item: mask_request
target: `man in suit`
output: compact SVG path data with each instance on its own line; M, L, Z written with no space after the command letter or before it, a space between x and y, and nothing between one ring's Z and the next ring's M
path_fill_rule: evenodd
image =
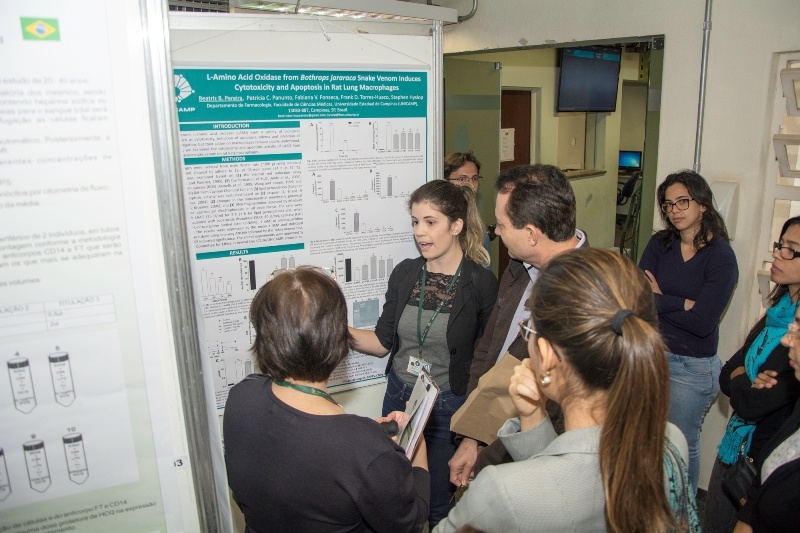
M480 377L485 373L508 351L519 359L528 357L527 344L519 335L518 322L529 315L526 305L540 268L544 267L551 259L562 253L589 244L585 234L576 228L576 205L574 193L564 173L553 165L535 164L518 166L501 172L496 181L497 194L495 212L497 224L495 232L507 247L511 261L502 275L496 304L482 337L477 345L471 365L467 396L476 388ZM450 481L457 486L467 486L477 461L481 443L469 437L464 437L450 462ZM504 449L499 445L480 460L489 464L502 460Z

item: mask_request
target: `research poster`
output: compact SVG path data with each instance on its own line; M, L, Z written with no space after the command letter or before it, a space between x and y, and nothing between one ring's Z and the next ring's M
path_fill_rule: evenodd
M55 1L3 2L0 10L0 296L0 532L27 533L46 531L127 532L182 530L179 513L165 511L179 508L169 416L172 406L165 393L164 357L173 354L165 308L161 253L142 49L128 48L142 25L137 1L77 0L68 4Z
M407 203L411 192L428 179L428 75L427 71L198 68L175 69L175 91L178 110L186 218L192 255L195 292L205 331L205 347L215 385L217 407L223 409L230 388L255 369L249 350L255 337L247 315L254 293L278 271L303 265L313 265L329 270L347 297L350 324L358 328L374 328L382 308L389 275L398 262L416 255ZM337 391L383 380L387 360L352 352L331 377L328 388Z

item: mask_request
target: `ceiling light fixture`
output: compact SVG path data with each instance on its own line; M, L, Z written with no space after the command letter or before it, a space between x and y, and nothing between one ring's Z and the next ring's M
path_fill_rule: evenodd
M313 0L287 1L251 0L232 0L231 5L235 12L252 11L281 14L300 14L324 16L347 17L357 19L390 20L397 21L423 21L438 20L448 23L456 23L458 19L458 13L456 9L442 7L395 0Z

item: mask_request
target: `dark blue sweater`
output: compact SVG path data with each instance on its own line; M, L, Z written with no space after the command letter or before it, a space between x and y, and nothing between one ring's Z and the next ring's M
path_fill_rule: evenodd
M680 249L680 239L675 239L666 246L658 233L650 239L639 265L641 269L650 271L655 277L663 294L655 294L659 318L659 327L670 352L680 355L694 357L708 357L716 355L717 351L721 316L729 301L738 279L738 268L734 252L728 243L721 238L714 238L689 260L684 262ZM685 299L696 301L694 307L688 311L683 310Z

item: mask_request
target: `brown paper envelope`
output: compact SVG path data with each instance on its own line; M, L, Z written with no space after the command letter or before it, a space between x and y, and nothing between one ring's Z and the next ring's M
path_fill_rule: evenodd
M490 444L497 438L497 433L501 426L509 419L517 415L508 391L509 384L515 368L521 362L507 352L500 361L480 378L477 387L469 396L463 406L454 413L451 419L451 431Z

